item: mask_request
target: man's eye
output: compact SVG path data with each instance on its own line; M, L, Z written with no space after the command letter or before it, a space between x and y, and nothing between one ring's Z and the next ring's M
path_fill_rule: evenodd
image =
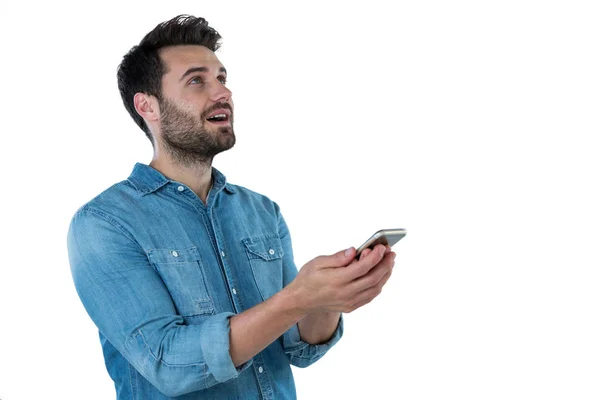
M188 82L191 84L199 84L203 83L202 79L199 77L195 77L193 78Z
M224 85L227 83L227 79L224 77L220 77L218 78L220 82Z

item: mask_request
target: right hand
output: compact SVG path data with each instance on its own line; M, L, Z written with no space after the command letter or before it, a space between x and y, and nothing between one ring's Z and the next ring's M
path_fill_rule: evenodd
M395 253L392 252L389 246L377 245L372 251L368 249L362 252L359 260L355 260L356 249L352 248L327 256L319 256L312 260L302 267L295 279L290 283L289 287L297 296L299 304L305 313L324 311L349 313L373 300L380 292L391 275L394 264Z

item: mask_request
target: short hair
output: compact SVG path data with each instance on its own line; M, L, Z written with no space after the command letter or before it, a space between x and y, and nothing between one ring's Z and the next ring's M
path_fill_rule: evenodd
M162 88L161 84L162 78L166 72L166 66L160 58L158 53L161 48L179 45L197 45L204 46L213 51L219 50L221 37L217 31L209 26L207 21L203 18L182 14L159 24L143 38L139 44L133 47L124 57L118 68L117 75L119 91L125 107L138 126L145 132L147 137L153 143L152 135L145 121L136 111L134 105L134 95L139 92L154 96L162 102Z

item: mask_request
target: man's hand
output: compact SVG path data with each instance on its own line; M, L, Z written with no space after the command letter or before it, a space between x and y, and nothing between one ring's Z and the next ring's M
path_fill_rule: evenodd
M395 254L388 246L378 245L372 250L367 249L362 252L359 260L355 260L356 250L351 248L329 256L321 256L314 259L302 267L297 276L287 289L292 290L297 297L300 306L307 314L317 312L340 312L349 313L368 303L381 293L383 287L391 275L394 264Z
M379 294L390 276L394 263L395 255L388 246L379 245L372 250L362 252L359 260L355 260L356 250L352 248L329 256L319 256L302 267L295 279L281 291L277 293L267 300L245 311L230 318L230 355L235 366L239 366L251 358L275 340L297 322L302 340L315 344L326 341L336 329L341 312L350 312L368 303Z

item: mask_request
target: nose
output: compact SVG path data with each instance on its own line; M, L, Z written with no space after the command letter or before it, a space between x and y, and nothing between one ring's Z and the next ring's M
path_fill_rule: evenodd
M217 79L215 79L215 84L213 88L212 99L213 101L218 102L227 102L231 99L232 93L224 84Z

